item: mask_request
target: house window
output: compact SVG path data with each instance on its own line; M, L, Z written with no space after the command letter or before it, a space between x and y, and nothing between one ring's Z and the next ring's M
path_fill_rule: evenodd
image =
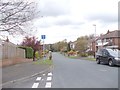
M107 42L107 39L104 39L103 42Z
M97 43L101 43L101 40L97 40Z

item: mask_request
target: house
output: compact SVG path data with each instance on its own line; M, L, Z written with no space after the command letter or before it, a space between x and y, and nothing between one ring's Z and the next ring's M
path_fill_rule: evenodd
M71 50L75 50L75 46L77 42L78 41L71 42L73 41L68 42L70 43L70 48Z
M108 32L105 34L99 36L101 37L95 38L97 39L93 41L92 44L92 50L95 51L96 50L97 52L98 48L106 47L110 46L108 47L116 48L120 49L120 30L109 31L108 29ZM96 43L96 44L95 45L95 43Z

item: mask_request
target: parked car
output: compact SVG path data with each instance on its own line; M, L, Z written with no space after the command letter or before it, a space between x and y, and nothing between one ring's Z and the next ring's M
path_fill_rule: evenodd
M110 66L119 65L120 67L120 57L119 53L120 55L120 50L116 49L104 48L100 49L97 51L95 58L96 56L96 60L97 64L100 64L102 62L109 65Z

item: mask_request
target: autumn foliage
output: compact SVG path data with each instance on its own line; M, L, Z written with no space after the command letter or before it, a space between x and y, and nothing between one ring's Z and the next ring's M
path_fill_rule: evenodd
M40 45L40 41L38 41L36 37L32 36L34 37L27 37L29 36L25 37L22 43L22 47L23 46L31 47L33 50L33 61L35 61L35 54L37 50L38 52L41 48Z

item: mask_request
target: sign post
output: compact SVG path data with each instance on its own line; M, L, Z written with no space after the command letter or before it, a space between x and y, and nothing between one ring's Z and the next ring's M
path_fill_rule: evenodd
M44 52L45 48L44 43L45 38L46 40L46 35L41 35L41 39L43 40L43 52ZM43 55L43 57L44 57L44 56ZM43 54L44 54L44 53L43 53Z

